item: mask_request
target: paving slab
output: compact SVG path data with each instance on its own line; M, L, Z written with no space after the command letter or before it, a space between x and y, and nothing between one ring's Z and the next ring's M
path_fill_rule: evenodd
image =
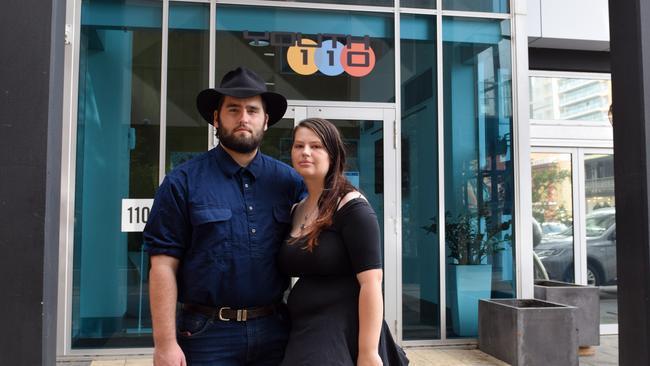
M432 348L419 348L407 348L406 352L411 362L410 363L411 366L507 366L508 364L486 354L476 349L454 349Z
M126 362L126 359L120 359L118 360L96 360L91 363L91 366L125 366Z
M412 347L405 350L411 362L410 366L507 366L508 364L482 352L477 349L446 348L440 347ZM618 365L618 336L601 336L601 346L596 346L594 355L580 357L580 366L609 366ZM153 366L152 357L139 355L120 359L73 360L61 360L57 362L57 366Z
M580 357L580 366L609 366L618 365L618 335L601 335L600 341L600 345L593 347L595 351L594 355Z
M153 366L153 360L150 358L130 358L126 360L126 362L125 366Z

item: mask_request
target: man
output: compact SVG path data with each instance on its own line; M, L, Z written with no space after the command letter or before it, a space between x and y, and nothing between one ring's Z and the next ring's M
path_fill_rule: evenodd
M217 129L218 146L180 166L169 173L157 191L152 210L144 232L145 244L151 256L150 293L154 341L154 362L155 366L180 365L276 365L281 361L289 331L286 316L281 305L283 292L288 286L288 278L280 274L276 266L276 253L290 225L290 207L303 195L304 187L301 179L289 166L258 152L264 131L283 117L287 107L286 99L280 94L267 92L264 81L252 71L242 67L225 74L220 88L203 90L197 97L197 106L201 115ZM176 320L177 302L182 304Z

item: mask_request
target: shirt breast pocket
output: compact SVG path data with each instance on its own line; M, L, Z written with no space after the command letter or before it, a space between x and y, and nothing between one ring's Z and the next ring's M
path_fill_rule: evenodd
M278 205L273 207L274 229L275 230L274 241L276 243L280 243L285 239L288 234L291 227L291 219L290 208L284 205Z
M193 237L193 251L196 252L208 253L208 256L217 261L221 266L227 266L228 258L232 256L231 244L232 238L232 212L229 208L207 207L199 207L191 212L191 222L194 230Z

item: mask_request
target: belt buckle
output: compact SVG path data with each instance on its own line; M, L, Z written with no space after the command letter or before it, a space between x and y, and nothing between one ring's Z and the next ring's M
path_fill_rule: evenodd
M232 308L228 307L220 307L218 313L218 318L222 321L230 321L230 319L226 318L223 317L222 312L224 310L229 310Z
M247 319L247 310L245 309L238 309L237 312L237 321L246 321Z

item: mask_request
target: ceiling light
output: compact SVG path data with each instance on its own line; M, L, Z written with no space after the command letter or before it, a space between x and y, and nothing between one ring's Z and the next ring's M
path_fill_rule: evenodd
M262 47L267 46L270 44L269 41L263 40L251 40L253 41L249 42L249 45L255 47Z

